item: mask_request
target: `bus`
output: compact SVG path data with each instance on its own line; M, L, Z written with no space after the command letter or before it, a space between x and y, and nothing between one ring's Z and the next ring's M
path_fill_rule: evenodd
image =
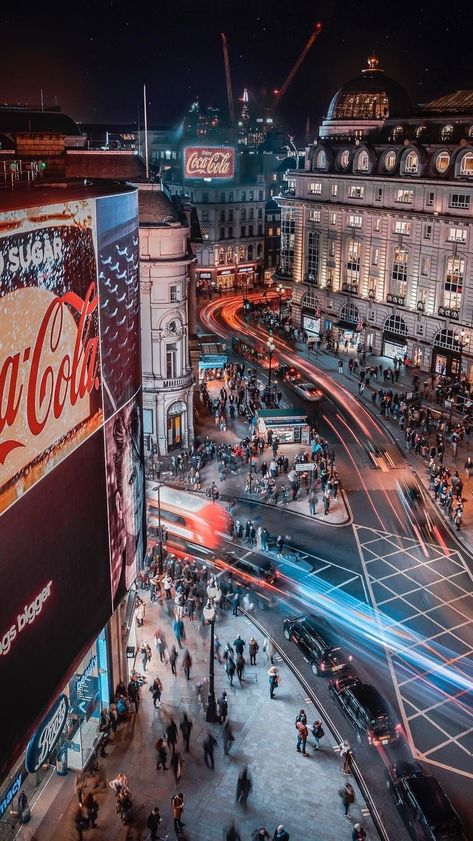
M148 524L150 529L158 533L159 518L168 535L167 543L190 551L193 547L215 550L222 545L222 535L227 532L227 517L222 507L204 496L199 496L164 485L161 486L159 492L154 482L146 481L146 496L149 514Z
M269 352L261 345L253 346L247 341L233 336L232 341L232 347L233 351L255 365L259 365L265 368L269 368ZM278 361L273 352L272 357L272 366L278 366Z

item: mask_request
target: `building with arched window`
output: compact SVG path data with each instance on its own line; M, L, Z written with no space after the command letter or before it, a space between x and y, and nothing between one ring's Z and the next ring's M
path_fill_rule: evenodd
M292 189L277 199L281 209L281 279L293 282L292 311L296 326L309 316L305 295L310 287L317 296L321 333L347 331L346 307L352 303L357 309L361 343L388 357L401 354L426 371L454 370L457 348L451 343L436 349L442 331L473 333L473 91L464 90L436 99L421 107L413 106L404 90L380 68L373 55L360 75L344 84L332 98L316 139L306 148L305 169L287 173ZM473 381L473 334L461 357L463 371Z

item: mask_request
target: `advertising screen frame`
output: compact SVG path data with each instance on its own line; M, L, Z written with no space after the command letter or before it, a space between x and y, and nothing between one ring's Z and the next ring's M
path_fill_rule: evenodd
M208 181L221 183L230 182L235 178L236 164L236 149L232 146L201 144L194 144L185 147L183 153L183 173L185 181ZM225 173L220 174L217 170L219 168L225 169Z

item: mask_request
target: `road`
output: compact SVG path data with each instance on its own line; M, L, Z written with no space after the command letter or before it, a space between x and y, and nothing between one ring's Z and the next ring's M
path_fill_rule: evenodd
M397 711L404 730L405 746L398 750L408 750L438 778L460 814L467 836L473 838L473 817L468 790L473 779L473 698L471 690L473 683L473 594L472 579L473 559L446 526L431 503L427 503L434 528L426 533L424 510L403 507L398 482L416 481L383 425L347 389L333 382L317 365L316 359L299 358L285 341L273 335L278 361L294 365L325 393L319 404L306 402L287 386L287 395L292 405L306 410L310 419L335 448L339 470L353 522L342 528L326 526L285 511L285 532L291 534L306 560L283 567L302 606L323 611L336 624L357 651L356 669L376 684ZM200 318L206 329L228 339L236 334L264 345L268 333L254 322L244 323L241 311L242 297L234 296L214 301L202 307ZM380 798L379 759L373 750L360 746L374 788ZM368 443L388 450L390 459L377 470L367 452ZM281 512L265 507L261 517L269 529L280 533ZM280 619L275 619L274 633L285 649L291 645L282 639ZM248 503L248 511L255 520L255 504ZM323 687L327 685L317 677L312 679ZM306 571L310 562L314 572Z

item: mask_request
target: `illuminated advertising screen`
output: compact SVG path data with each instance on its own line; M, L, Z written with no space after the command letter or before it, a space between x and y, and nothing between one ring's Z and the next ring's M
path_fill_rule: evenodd
M131 583L142 557L142 488L139 483L142 459L139 335L138 221L136 191L129 191L102 199L87 199L0 213L0 557L3 597L0 612L0 714L8 724L0 733L0 782L5 776L55 698L60 694L76 664L111 616L113 606Z
M233 179L235 174L235 151L233 147L219 146L189 146L184 149L184 176L185 180L202 179L220 180L220 181Z

